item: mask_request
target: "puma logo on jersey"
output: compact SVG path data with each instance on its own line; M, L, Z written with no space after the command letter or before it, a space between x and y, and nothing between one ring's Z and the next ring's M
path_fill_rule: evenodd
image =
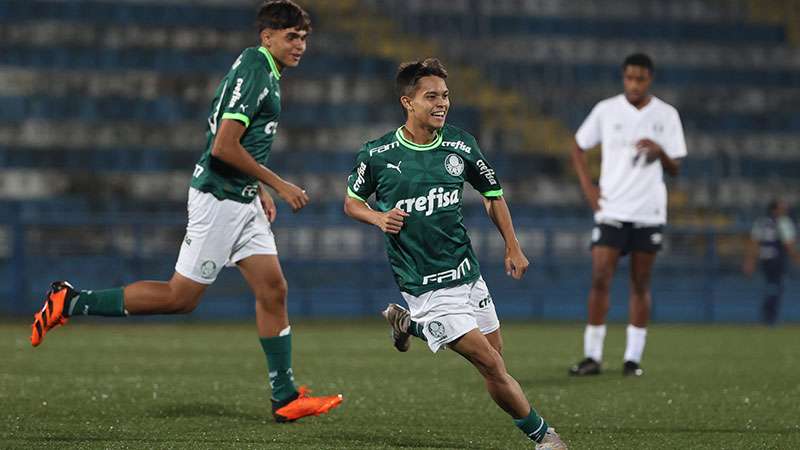
M386 168L394 169L398 171L398 173L402 174L402 172L400 168L400 164L403 162L401 161L397 163L397 165L390 163L387 162Z
M435 187L430 189L427 195L414 198L403 199L396 202L395 208L400 209L406 212L410 213L414 211L420 212L424 212L426 216L430 216L435 210L459 203L459 190L455 189L449 192L444 192L444 188L440 187Z

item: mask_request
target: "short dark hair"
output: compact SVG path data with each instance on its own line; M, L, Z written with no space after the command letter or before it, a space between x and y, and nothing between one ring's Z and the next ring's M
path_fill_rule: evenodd
M403 96L408 96L415 90L417 82L423 77L428 76L436 76L446 80L448 74L445 68L437 58L427 58L422 61L414 61L401 63L398 69L396 77L395 90L398 99ZM405 108L403 108L404 114L406 113Z
M434 58L428 58L423 61L404 62L399 66L396 77L396 93L398 97L409 95L414 89L420 78L427 76L436 76L446 80L448 75L446 69L438 59Z
M768 215L771 215L775 213L778 209L780 205L780 200L776 198L772 198L768 203L767 207L767 211Z
M641 53L635 53L626 57L622 65L623 72L627 66L637 66L642 67L648 69L651 74L655 73L654 72L654 65L652 60L647 54Z
M270 0L263 3L259 9L256 20L256 25L259 33L265 29L280 30L290 28L296 28L310 32L311 30L311 22L310 17L307 12L291 0Z

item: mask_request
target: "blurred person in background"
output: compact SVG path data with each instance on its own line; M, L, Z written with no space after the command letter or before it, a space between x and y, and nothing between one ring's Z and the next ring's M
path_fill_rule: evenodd
M654 74L654 64L649 56L639 53L627 56L622 65L623 93L599 102L576 132L571 158L584 194L594 213L595 226L591 235L592 273L588 304L588 321L584 335L584 359L568 370L574 376L595 375L601 372L607 313L610 306L610 289L619 258L628 254L631 258L630 271L629 322L622 373L627 376L641 376L643 371L640 365L644 349L651 306L650 279L657 252L661 248L667 216L667 192L663 177L664 172L674 176L678 174L680 161L687 153L681 121L677 109L649 93ZM584 153L599 144L603 147L599 186L593 185Z
M762 304L762 321L766 324L771 326L777 323L783 290L783 279L787 271L791 258L800 263L800 255L795 249L796 230L795 225L789 216L787 204L778 198L769 202L766 216L758 218L753 225L744 260L743 271L746 276L752 276L755 271L757 260L767 283Z
M101 290L78 290L66 281L54 282L32 326L31 343L36 346L40 345L46 333L77 315L117 316L190 313L196 308L203 294L225 266L237 266L254 293L257 330L267 361L273 415L276 421L285 422L326 412L343 401L341 396L311 397L305 387L295 386L291 362L291 332L287 309L287 285L279 262L271 223L276 217L275 203L263 185L269 186L296 212L305 206L309 199L304 190L284 180L266 166L277 131L281 109L279 81L285 68L297 67L306 49L306 41L311 31L311 22L307 12L290 0L267 1L259 8L256 19L260 45L244 50L221 81L215 93L207 123L207 145L193 172L188 201L188 223L172 279L168 282L140 281L124 287Z

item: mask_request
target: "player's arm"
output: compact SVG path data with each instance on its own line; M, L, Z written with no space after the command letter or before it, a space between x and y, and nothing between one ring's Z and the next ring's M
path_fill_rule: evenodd
M659 144L649 139L641 139L636 144L637 151L645 156L648 163L655 161L656 159L660 160L663 170L673 177L678 175L680 166L681 159L677 158L671 158Z
M521 279L527 270L529 263L523 252L517 239L512 220L511 215L506 202L502 196L495 197L482 197L487 214L495 225L503 238L505 242L505 255L504 262L506 274L516 279Z
M410 214L397 208L391 210L383 213L373 210L367 203L360 199L347 194L344 204L344 211L346 215L361 222L376 226L381 229L384 233L394 234L398 234L402 228L404 219Z
M292 207L293 211L297 211L302 208L308 203L309 199L304 190L284 180L271 170L257 162L241 145L240 140L246 129L244 124L234 119L223 119L215 137L211 153L214 157L226 163L247 175L255 178L274 189L278 195Z
M586 199L593 211L599 211L599 201L601 194L598 186L593 183L589 174L589 169L584 150L577 144L577 141L573 140L573 149L571 155L571 159L573 167L579 179L580 185Z

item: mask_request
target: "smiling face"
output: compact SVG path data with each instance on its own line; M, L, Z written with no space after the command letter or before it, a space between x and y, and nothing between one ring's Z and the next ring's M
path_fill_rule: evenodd
M450 106L449 93L446 82L443 78L432 75L421 77L417 82L414 91L410 93L411 95L401 97L401 102L407 113L409 122L428 129L439 129L443 127L445 123L446 116Z
M278 30L267 28L261 31L261 42L263 47L267 48L281 68L288 67L296 67L299 63L306 49L308 35L308 31L297 28L287 28Z

